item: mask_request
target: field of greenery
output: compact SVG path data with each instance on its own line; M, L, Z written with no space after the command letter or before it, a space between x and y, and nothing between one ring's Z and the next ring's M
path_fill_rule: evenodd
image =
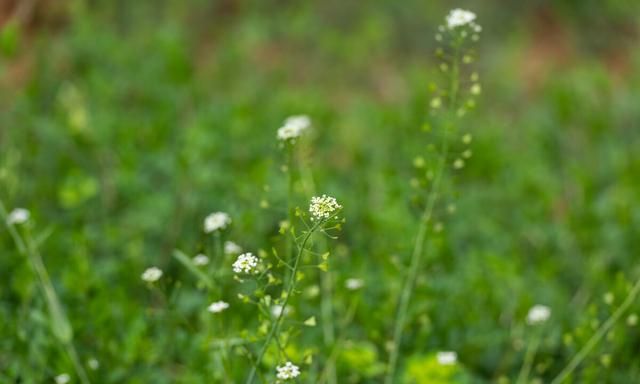
M360 1L191 0L90 1L18 0L0 3L0 337L0 383L380 383L433 384L456 383L639 383L640 373L640 3L621 0L540 2L380 0Z

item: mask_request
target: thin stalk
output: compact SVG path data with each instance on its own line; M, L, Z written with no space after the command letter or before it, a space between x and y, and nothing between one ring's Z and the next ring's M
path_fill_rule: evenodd
M537 334L533 341L528 345L527 350L525 356L524 362L517 379L516 384L526 384L533 364L534 358L539 346L541 337L540 334Z
M603 323L580 351L573 357L569 363L551 382L551 384L558 384L563 382L581 363L595 346L628 309L635 300L640 292L640 279L638 279L628 295L623 302L609 318Z
M432 190L429 197L427 206L422 214L414 246L409 269L409 274L402 289L393 334L393 342L389 358L387 374L385 380L385 384L392 384L394 380L395 370L399 354L400 344L404 325L408 311L408 307L415 282L420 265L429 221L430 221L437 198L438 194L437 192L442 176L446 160L444 156L440 163L433 186ZM444 145L446 155L447 144Z
M40 286L47 302L54 335L69 356L79 379L84 384L89 384L90 382L86 373L79 360L77 352L72 342L73 334L73 330L69 321L61 305L41 256L31 237L27 232L27 236L23 237L12 223L7 221L7 212L3 203L0 200L0 218L4 221L9 232L17 246L19 253L26 257L29 261L35 273Z
M333 322L332 283L332 273L328 270L325 272L321 272L320 276L321 284L321 311L323 336L325 347L335 344L335 330ZM327 382L331 384L337 384L337 378L334 360L329 360L326 367L327 371Z
M438 198L440 185L447 162L448 146L448 139L447 135L449 127L445 125L445 130L442 136L441 151L441 158L439 163L431 190L429 194L426 207L421 216L420 223L416 237L412 254L408 273L408 277L405 281L400 295L398 308L395 321L392 344L389 359L387 372L384 383L389 384L393 384L399 354L400 346L403 330L407 315L410 300L420 266L429 222L432 217L434 208ZM453 62L453 67L450 82L450 101L449 106L450 112L455 113L456 100L459 85L458 81L459 73L459 48L456 46Z
M272 326L258 355L252 367L245 384L249 384L253 383L254 378L268 347L276 333L278 333L286 310L287 305L296 284L296 274L298 270L301 257L305 249L305 247L310 237L322 222L319 222L309 230L305 236L298 250L288 283L282 309Z
M333 275L330 270L320 273L321 301L321 318L323 337L323 341L326 348L334 345L335 341L335 326L333 316ZM312 174L308 167L300 167L301 176L304 182L305 190L308 195L316 195L315 185ZM324 372L326 372L326 382L330 384L337 384L337 379L334 359L328 359Z

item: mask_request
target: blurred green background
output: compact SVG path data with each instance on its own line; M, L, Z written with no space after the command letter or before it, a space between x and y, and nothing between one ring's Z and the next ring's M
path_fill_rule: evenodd
M230 238L248 249L265 248L286 214L286 189L275 132L287 115L309 114L315 128L303 151L318 189L339 198L348 219L331 262L335 285L335 317L340 318L356 297L358 305L338 361L340 383L380 383L397 297L413 242L418 213L412 203L413 158L423 155L432 138L420 129L428 119L429 83L438 77L434 33L451 7L474 10L483 29L477 66L484 94L463 130L473 134L473 157L456 177L456 190L444 198L458 207L455 214L442 218L445 230L432 236L407 323L400 367L407 383L439 374L430 357L437 350L457 350L463 375L456 382L513 382L521 366L530 330L523 325L528 308L539 302L550 306L553 312L531 374L546 383L553 378L627 294L631 283L640 276L640 58L639 41L640 3L632 0L580 1L278 1L272 0L168 1L55 1L5 0L0 5L0 198L6 206L30 208L35 233L52 231L41 247L49 273L73 324L76 348L83 359L97 358L101 368L89 373L96 383L209 383L211 366L204 337L198 331L208 299L170 253L177 247L193 255L203 247L202 218L213 210L229 211L235 222ZM46 325L46 307L30 268L3 227L0 240L0 382L41 383L73 368ZM631 314L640 311L636 303L582 364L571 382L598 383L640 383L640 334ZM155 316L152 299L139 274L151 264L163 267L173 316ZM252 311L236 300L224 321L241 328ZM359 292L344 290L344 279L362 277L366 286ZM301 303L303 313L313 313L319 302L312 298ZM300 336L302 345L318 344L317 335Z

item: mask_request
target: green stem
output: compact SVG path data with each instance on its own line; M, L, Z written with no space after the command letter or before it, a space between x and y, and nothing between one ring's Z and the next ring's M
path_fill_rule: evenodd
M311 228L305 236L298 251L287 285L286 294L282 305L282 309L271 328L259 353L246 381L246 384L252 384L255 377L256 372L260 365L266 351L274 336L278 333L290 298L296 284L296 274L298 270L301 257L305 249L305 247L310 237L322 222L319 222Z
M333 275L329 269L325 272L320 272L321 302L321 318L324 346L328 349L335 344L335 325L333 319ZM300 172L304 187L307 195L315 195L316 193L314 180L309 167L300 166ZM326 382L330 384L337 384L337 379L334 359L327 359L324 371L327 377ZM321 242L322 245L325 241Z
M53 332L55 336L69 356L71 360L78 377L83 384L89 384L90 382L86 373L79 360L77 352L72 342L73 334L73 330L56 293L40 254L32 239L28 234L24 237L19 233L14 225L7 221L7 212L3 203L0 200L0 217L5 223L9 232L17 246L19 253L26 257L31 264L46 300L51 318Z
M580 351L574 356L566 367L551 382L551 384L558 384L564 381L580 364L586 357L594 347L627 310L635 300L640 292L640 279L638 279L628 295L623 302L609 318L603 323Z
M540 340L540 336L541 335L537 334L533 341L528 345L527 350L525 356L524 362L517 379L516 384L523 384L527 383L528 379L534 359L536 353L539 346Z
M332 307L333 307L332 300L332 275L330 271L322 272L321 273L320 277L322 290L321 303L321 310L322 322L323 336L325 347L328 347L334 344L335 340ZM331 384L337 384L337 379L336 374L335 365L333 360L327 360L327 382Z
M393 340L389 358L387 374L385 380L385 384L392 384L394 380L395 370L399 354L400 344L404 325L408 311L408 307L415 282L420 265L429 221L430 221L437 198L437 193L446 162L446 150L447 146L445 143L444 147L445 151L439 167L427 205L420 220L420 224L416 238L409 268L409 275L404 284L400 297L393 335Z
M447 135L449 127L447 125L442 138L441 149L441 156L434 180L425 209L422 214L411 258L408 277L405 281L400 295L398 309L396 315L392 344L389 357L387 372L384 383L389 384L393 383L396 369L403 330L407 315L410 300L420 266L429 222L432 217L434 208L438 197L441 180L447 163L448 145ZM450 81L450 97L449 110L455 114L456 101L459 84L458 85L459 69L459 48L456 47L453 62L453 66L452 77Z

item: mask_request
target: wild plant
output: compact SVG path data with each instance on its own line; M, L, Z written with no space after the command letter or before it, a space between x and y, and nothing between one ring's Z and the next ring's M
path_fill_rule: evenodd
M2 202L0 202L0 218L5 224L20 254L27 259L34 273L34 277L46 302L49 316L47 320L55 340L66 353L70 360L77 376L82 384L90 383L88 376L73 343L73 329L62 304L53 286L51 279L39 250L40 244L51 234L46 231L34 238L30 211L24 208L15 208L9 213ZM69 380L69 374L63 373L56 377L56 382L65 382Z
M292 352L292 344L301 327L315 327L317 314L307 314L303 318L294 320L299 314L293 303L302 292L301 286L305 280L310 280L310 271L315 270L325 273L328 268L329 251L319 249L326 244L323 239L334 239L344 220L340 215L342 207L335 198L324 194L310 197L307 209L296 206L296 184L301 168L298 163L297 147L304 133L309 130L312 121L306 116L292 116L285 121L276 136L286 159L282 169L287 175L287 203L283 210L284 218L279 224L279 236L268 246L255 252L243 251L240 246L225 239L232 230L232 218L226 212L214 212L203 220L203 233L213 238L214 245L207 250L211 257L203 253L190 257L177 249L173 255L193 273L207 290L213 301L207 309L215 317L237 305L254 306L256 316L249 322L258 324L254 330L238 330L236 335L231 336L232 330L226 329L214 337L214 343L220 347L216 359L220 360L218 373L220 381L233 382L233 375L228 366L228 355L232 350L246 358L250 367L246 377L246 383L253 383L258 378L262 381L274 379L278 382L294 379L301 374L301 366L313 360L313 350L306 350L301 362L298 352ZM153 284L163 275L159 269L152 267L143 273L142 279ZM223 291L224 281L231 277L238 285L235 304L230 290ZM268 361L272 371L264 373L264 361ZM322 317L331 316L329 303L329 312ZM209 271L203 270L206 265L210 266Z
M463 124L465 115L475 107L477 97L481 92L478 73L471 69L477 54L473 44L479 40L481 28L475 21L476 15L469 11L455 9L448 14L444 25L439 26L435 38L439 45L435 53L438 60L442 81L441 85L433 84L430 89L432 93L427 120L425 126L432 135L433 144L429 144L427 153L418 155L413 162L419 174L411 181L419 191L417 201L421 209L413 249L398 298L385 380L385 384L390 384L396 381L396 369L401 351L404 329L409 313L409 305L417 277L421 270L425 247L429 232L434 233L440 232L443 228L442 222L436 219L439 207L444 205L444 192L455 173L463 168L472 154L469 145L472 140L468 124ZM453 213L455 205L449 204L441 211Z

